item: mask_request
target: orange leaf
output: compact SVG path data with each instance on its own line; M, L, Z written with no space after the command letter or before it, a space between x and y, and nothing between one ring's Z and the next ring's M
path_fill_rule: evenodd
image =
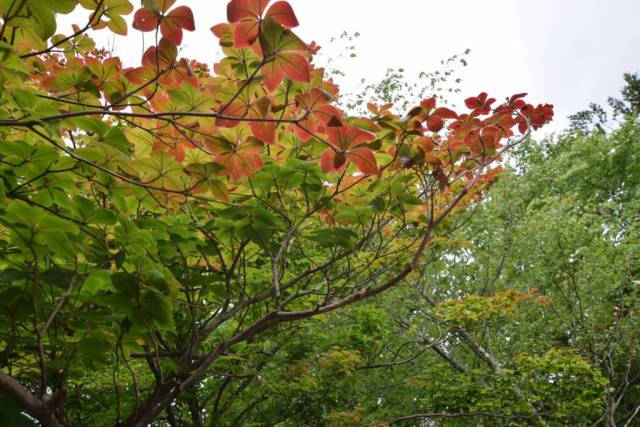
M183 29L189 31L194 31L195 29L194 17L190 8L186 6L180 6L171 11L169 14L163 17L160 25L160 29L163 36L177 45L181 44L183 36Z
M234 23L244 20L253 19L257 20L261 17L269 2L269 0L231 0L227 6L227 18L229 22Z
M335 163L336 156L336 152L330 148L326 148L323 152L321 156L320 162L322 170L325 173L331 172L336 170Z
M147 32L155 30L159 24L159 20L157 15L153 12L144 8L140 8L142 9L137 10L134 16L132 26L136 29L143 32Z
M366 175L378 175L378 170L377 163L374 156L373 151L368 148L364 147L358 147L346 153L347 159L353 163L357 167L359 171Z
M174 64L177 57L177 48L174 43L165 38L162 38L157 46L150 46L144 54L142 60L143 66L147 67L156 68L157 64L161 68L167 68Z
M275 142L276 132L276 122L267 120L274 119L270 113L271 102L267 97L263 97L253 104L249 112L249 117L253 119L264 119L265 121L251 121L249 125L252 132L257 139L266 144L272 144Z
M264 65L261 70L263 71L265 87L272 92L279 86L285 76L292 80L305 83L309 82L310 76L310 70L308 60L298 52L290 51L278 53L272 61Z
M349 126L343 126L341 127L331 127L327 128L326 132L328 136L328 141L331 145L340 150L347 150L374 140L375 136L371 133L367 132L355 127Z
M243 100L235 99L232 103L220 108L218 111L221 111L224 116L236 118L242 118L246 117L249 109L249 107ZM224 118L217 118L215 122L216 126L225 127L231 128L237 126L240 122L240 120L235 120Z
M441 130L444 125L444 121L440 116L434 115L432 115L428 117L427 122L427 127L430 131L434 132L437 132Z
M294 12L291 6L288 2L284 1L278 1L271 6L267 12L266 17L269 17L281 25L285 28L289 29L298 26L299 24Z
M237 23L235 27L233 39L234 47L239 48L245 48L251 46L257 39L259 35L260 24L259 21L251 20L245 20Z

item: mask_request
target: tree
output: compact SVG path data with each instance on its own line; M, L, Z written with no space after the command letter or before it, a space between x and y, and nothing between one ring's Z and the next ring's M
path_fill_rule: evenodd
M566 134L541 141L528 140L511 154L510 163L486 199L451 222L452 233L434 242L439 248L419 277L359 305L307 322L283 336L264 337L270 353L243 352L221 401L226 403L222 425L244 416L247 425L371 425L383 421L395 425L520 425L633 426L640 415L640 347L637 336L640 302L638 246L639 184L640 126L632 113L610 135L597 131L587 135ZM536 415L527 404L534 404Z
M88 34L95 29L127 34L126 15L134 11L128 0L2 0L0 145L1 327L0 390L12 400L5 405L46 426L86 424L140 426L164 419L175 426L177 408L186 403L196 425L202 424L202 410L194 397L213 368L230 369L238 352L265 351L251 346L258 336L284 330L302 320L329 313L382 293L420 274L425 256L439 251L433 240L449 233L450 220L467 207L478 203L501 171L502 155L553 118L552 105L529 105L519 93L496 107L486 93L467 99L468 113L459 114L427 98L401 118L386 106L370 105L371 117L349 117L335 105L339 90L312 61L318 47L302 42L292 30L299 22L286 1L232 0L227 6L228 22L211 27L226 56L210 71L206 65L177 57L183 32L195 29L191 10L170 0L145 0L134 16L133 28L154 34L157 42L145 51L139 67L125 68L117 57L95 47ZM70 12L78 5L92 11L88 22L67 36L56 34L56 14ZM91 419L95 405L108 406L101 419Z
M621 92L622 98L609 97L607 103L611 111L613 120L625 117L637 116L640 112L640 75L637 73L625 73L623 77L625 85ZM569 116L571 131L579 131L583 133L588 133L592 130L597 130L604 133L604 128L610 125L609 113L600 105L595 103L591 103L588 109L581 111Z

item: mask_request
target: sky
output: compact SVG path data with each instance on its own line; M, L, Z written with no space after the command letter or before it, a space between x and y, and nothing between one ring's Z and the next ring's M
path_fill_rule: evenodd
M320 65L332 58L347 77L336 79L343 92L357 92L361 78L373 82L383 77L387 68L403 68L407 77L413 79L421 71L434 71L440 68L440 61L470 48L467 67L461 67L458 74L462 78L460 99L451 99L454 103L483 91L499 99L520 92L528 92L530 103L554 103L556 116L550 131L560 131L567 126L566 116L586 108L590 102L605 103L608 96L617 96L623 85L622 73L640 71L640 0L459 0L290 0L301 26L294 30L305 42L315 41L324 48L315 62ZM226 21L226 0L179 0L175 5L188 5L193 9L197 31L185 34L181 55L211 65L222 57L216 39L209 30L212 25ZM128 37L115 37L99 31L95 37L99 45L113 48L127 66L139 65L142 49L142 35L131 28ZM60 19L59 32L69 32L71 23L85 23L89 12L77 11ZM344 31L361 34L350 43L329 42ZM356 57L351 58L344 47L354 45ZM147 36L147 46L152 38Z

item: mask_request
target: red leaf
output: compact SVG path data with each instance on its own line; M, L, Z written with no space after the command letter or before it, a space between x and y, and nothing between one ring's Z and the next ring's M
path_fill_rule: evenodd
M251 121L249 125L251 130L256 138L262 142L269 145L275 143L276 131L276 125L275 121L266 121L274 118L270 115L271 101L266 97L262 97L252 105L248 116L253 119L265 119L265 121Z
M189 7L185 6L181 6L172 10L165 18L166 19L170 20L181 27L183 29L189 31L195 31L195 26L194 19L192 11Z
M291 6L288 2L284 1L278 1L271 6L267 12L266 16L271 18L285 28L290 29L299 25L299 23Z
M450 109L443 107L439 107L441 108L437 108L432 114L437 115L443 119L456 119L458 116L456 112Z
M366 175L378 175L378 170L377 163L374 156L373 151L368 148L364 147L357 147L347 153L347 159L353 163L357 167L359 171Z
M346 164L347 160L345 153L341 152L337 152L334 157L333 164L333 168L338 171L342 169Z
M433 138L430 138L422 136L415 140L415 143L420 147L422 151L426 153L431 152L435 148L435 144L434 143Z
M175 61L177 57L177 48L174 43L162 37L157 47L152 45L144 54L142 60L143 66L153 68L155 69L157 64L162 68L166 68L172 65Z
M292 80L307 83L310 79L310 70L308 60L301 54L295 51L286 51L278 53L274 59L266 64L261 68L264 78L264 84L267 89L272 92L279 86L285 76Z
M210 28L210 29L215 36L220 39L220 45L229 44L233 42L233 34L232 25L227 23L222 23L214 26Z
M431 97L421 102L420 106L424 109L426 113L429 113L434 107L435 109L436 101L435 97Z
M491 110L491 106L495 101L494 97L487 99L488 96L486 92L482 92L476 97L470 97L465 100L465 105L470 109L474 110L472 114L476 115L485 114L489 114Z
M328 103L332 96L317 88L312 88L309 92L303 93L296 96L296 105L304 119L300 124L301 126L296 126L294 130L300 139L305 142L314 137L313 133L317 131L320 126L329 127L342 127L343 125L341 118L342 114L339 110Z
M509 98L509 102L512 103L515 101L524 97L528 94L526 93L517 93L519 94L515 94Z
M155 30L159 24L159 20L157 15L151 11L144 8L140 8L142 9L137 10L134 16L132 26L136 29L143 32L147 32Z
M444 121L440 116L436 115L431 115L427 120L427 127L430 131L435 132L437 132L441 130L444 125Z
M284 73L281 66L274 60L263 66L261 70L264 77L264 86L268 91L272 92L279 86L282 81L284 77Z
M552 121L554 113L553 110L553 105L549 104L543 105L538 105L534 110L530 118L531 123L534 129L537 129Z
M470 97L464 100L466 107L470 109L474 109L478 107L479 106L478 101L476 97Z
M236 48L245 48L251 46L257 39L259 35L259 31L260 27L259 21L255 20L245 20L247 21L242 21L236 24L234 32L234 37L233 41Z
M374 135L355 127L349 126L345 126L341 127L330 127L325 130L328 136L328 142L333 146L341 150L345 150L365 144L375 139Z
M252 121L250 124L250 128L256 138L262 142L266 144L270 145L275 143L276 129L276 122L256 121Z
M261 169L264 165L260 154L262 150L262 145L256 141L237 141L233 143L223 140L219 141L209 141L207 145L215 155L212 161L225 167L220 173L220 175L229 175L233 180L237 180L244 176L252 176L256 170Z
M315 133L317 130L317 126L316 121L312 120L305 120L299 123L300 126L294 126L294 131L300 140L306 142L313 138Z
M270 0L231 0L227 6L227 17L228 21L233 23L249 19L259 20L267 6Z
M344 125L341 120L342 114L337 108L333 106L328 104L324 104L317 107L313 112L313 116L319 120L322 125L330 127L340 127Z
M181 45L183 34L183 29L189 31L194 31L195 29L194 18L191 9L186 6L180 6L171 11L169 14L162 18L160 26L162 35L177 45Z
M232 179L237 181L244 176L250 177L253 176L254 172L262 167L263 163L260 157L254 154L243 155L231 153L229 154L223 155L216 157L215 162L224 166L226 171Z
M244 101L236 100L225 107L221 107L218 111L222 111L222 108L224 108L222 115L232 118L238 118L238 119L246 117L248 112L248 107ZM236 120L225 118L217 118L215 124L216 126L229 128L234 127L240 124L240 120Z
M523 121L520 121L518 125L518 129L521 134L525 134L528 128L528 125L526 121L522 120Z
M335 151L329 148L326 148L321 156L320 162L322 170L325 173L331 172L335 170L334 164L336 155Z
M144 67L138 67L136 68L131 68L124 70L124 74L127 79L133 83L139 85L143 84L154 78L156 76L154 68Z
M304 56L299 53L291 51L292 52L283 52L279 54L277 60L281 60L283 72L289 79L300 82L308 83L310 79L310 73L309 62Z

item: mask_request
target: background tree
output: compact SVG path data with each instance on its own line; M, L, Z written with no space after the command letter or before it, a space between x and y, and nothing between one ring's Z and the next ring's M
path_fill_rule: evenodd
M508 167L485 201L457 217L444 237L432 242L439 247L421 275L372 300L322 318L305 322L302 328L290 330L284 346L265 336L278 352L242 355L242 373L228 379L229 389L220 400L227 402L225 424L244 416L247 425L374 425L381 422L402 425L581 425L633 426L640 415L640 348L637 335L639 317L638 238L639 193L637 163L640 145L637 115L630 114L611 135L597 131L587 135L571 133L539 142L530 140L513 152Z

